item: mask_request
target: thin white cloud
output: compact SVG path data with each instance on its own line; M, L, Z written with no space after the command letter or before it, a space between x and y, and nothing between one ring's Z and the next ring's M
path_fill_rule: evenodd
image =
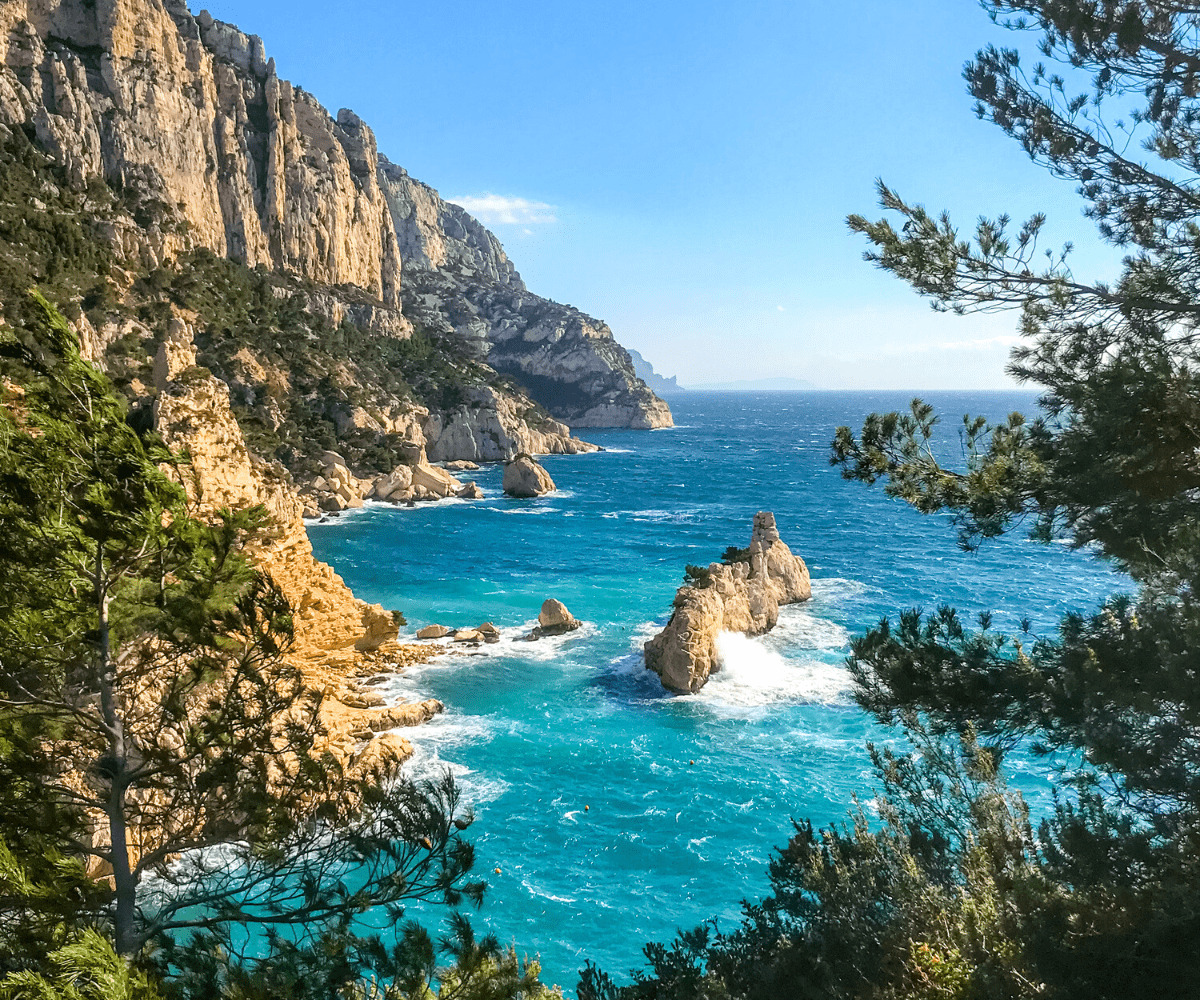
M784 312L786 308L782 305L777 305L776 308L778 312Z
M458 205L485 224L513 224L526 226L536 224L556 223L555 207L549 204L518 197L511 197L489 193L478 195L467 195L446 199L452 203Z

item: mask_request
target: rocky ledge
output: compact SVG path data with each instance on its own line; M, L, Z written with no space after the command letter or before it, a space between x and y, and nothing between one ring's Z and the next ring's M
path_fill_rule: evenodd
M721 669L716 640L721 632L736 632L749 635L764 634L777 624L780 606L805 601L811 597L810 575L803 560L793 554L780 537L773 513L759 511L754 518L750 548L727 550L724 561L702 568L689 566L685 583L676 593L673 613L665 629L644 645L646 667L658 674L664 687L677 693L694 693L704 686L711 674Z

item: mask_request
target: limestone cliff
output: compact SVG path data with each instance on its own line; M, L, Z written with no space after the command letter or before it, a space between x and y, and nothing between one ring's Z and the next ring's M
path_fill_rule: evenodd
M202 13L194 17L181 0L5 0L0 5L0 123L29 128L77 187L101 178L120 191L127 212L111 220L109 238L128 260L151 269L196 248L313 283L308 305L336 327L345 319L393 337L407 337L412 319L464 339L477 358L516 376L553 414L578 426L662 426L670 422L669 410L635 375L628 356L602 322L528 293L493 234L380 156L372 130L348 109L332 116L310 95L280 77L261 40Z
M752 537L749 549L732 552L730 562L714 563L699 572L689 566L689 581L677 591L674 611L665 629L644 645L646 666L658 674L665 688L680 693L693 693L705 685L710 674L720 669L716 637L724 631L756 635L769 631L778 622L779 606L808 600L812 595L809 575L803 560L793 554L779 536L773 513L761 512L754 516Z
M629 353L616 342L608 326L576 309L530 293L494 235L458 206L444 201L434 189L410 177L405 170L381 159L381 184L390 205L406 270L402 293L406 314L428 328L457 333L497 370L511 374L551 411L574 427L614 427L654 428L673 425L670 410L637 376Z
M344 762L374 767L396 765L412 752L406 741L390 735L382 744L371 738L374 731L423 722L442 707L435 702L393 707L386 716L362 706L353 675L362 669L364 660L402 664L428 658L436 649L396 645L397 626L390 611L355 598L335 571L315 558L301 518L301 508L293 490L269 468L254 462L230 410L228 386L197 365L191 316L176 316L171 319L169 337L160 347L155 363L159 394L154 405L154 424L168 446L188 456L188 463L180 468L181 480L197 517L209 516L222 507L241 510L261 503L271 516L272 528L254 542L249 555L278 585L293 609L295 642L288 656L302 671L307 683L326 695L321 711L328 738L323 746Z

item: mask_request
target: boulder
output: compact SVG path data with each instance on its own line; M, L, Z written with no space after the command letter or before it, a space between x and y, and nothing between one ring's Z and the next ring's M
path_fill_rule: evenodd
M476 642L483 641L484 637L482 633L477 629L460 629L454 633L453 638L454 642Z
M473 481L465 484L456 494L459 498L475 500L484 499L484 494L481 488Z
M478 631L486 642L491 643L496 643L500 641L501 637L500 630L490 622L486 622L477 627L476 631Z
M463 488L463 483L445 470L426 463L416 465L412 469L412 483L414 495L422 496L418 491L424 490L428 497L439 499L454 495Z
M444 710L444 704L434 698L418 703L404 704L376 710L366 722L372 732L382 732L400 727L422 725Z
M477 471L480 467L477 463L467 460L458 460L444 463L444 467L448 470L455 471Z
M704 686L710 675L720 669L716 638L724 631L758 636L776 626L780 606L804 601L812 597L808 569L780 538L774 516L768 512L760 512L754 516L751 543L732 563L712 563L700 578L690 578L676 593L674 610L666 628L644 645L646 667L658 674L665 688L678 693L692 693Z
M548 472L538 463L528 455L519 455L505 467L502 487L504 493L517 498L534 498L553 491L557 488Z
M417 639L439 639L451 634L452 630L445 626L438 624L432 624L419 630L416 634Z
M538 624L529 634L524 637L528 640L534 640L549 636L560 635L579 628L583 623L574 617L563 603L555 599L547 599L543 604L538 617Z
M380 477L375 481L371 495L380 500L387 501L404 499L406 493L412 485L412 467L405 465L400 465L386 475Z

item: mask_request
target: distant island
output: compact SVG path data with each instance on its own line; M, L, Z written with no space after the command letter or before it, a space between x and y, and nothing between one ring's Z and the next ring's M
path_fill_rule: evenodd
M685 387L679 385L676 376L666 377L658 373L648 361L635 350L627 349L633 364L634 372L652 391L660 396L679 393L687 391Z
M807 380L788 377L774 377L754 380L743 380L715 383L708 383L687 387L692 391L739 391L744 390L765 391L809 390L819 388Z

